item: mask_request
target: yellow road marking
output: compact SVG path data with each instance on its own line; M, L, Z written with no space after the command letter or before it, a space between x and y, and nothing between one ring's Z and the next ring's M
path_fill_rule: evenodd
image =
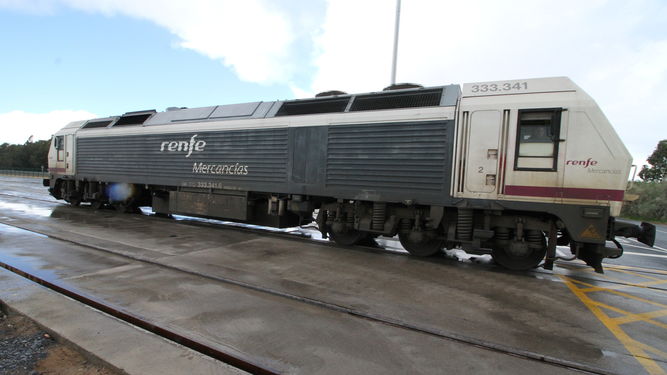
M648 279L656 281L664 281L664 280L659 278L643 274L641 274L637 272L630 271L623 269L611 269L616 272L623 273L636 276L642 278Z
M647 282L641 283L630 283L620 279L606 278L610 281L623 284L621 285L614 285L609 288L591 287L592 288L581 289L586 292L590 292L609 289L614 290L620 290L634 288L632 287L639 288L650 289L653 291L663 293L667 293L667 289L651 288L649 287L662 284L667 284L667 280Z
M650 323L663 328L667 329L667 324L657 321L651 319L660 317L667 316L667 309L643 313L632 313L626 312L624 316L612 318L616 323L620 325L631 322L642 321Z
M635 283L629 282L626 280L610 276L609 273L596 275L610 281L623 285L615 285L607 289L621 290L633 288L633 287L649 289L652 286L663 284L667 284L667 279L661 279L651 276L642 274L637 272L628 271L625 269L650 270L645 268L626 266L607 266L604 268L608 271L613 271L651 280L647 282ZM560 264L559 266L566 269L574 271L583 271L592 272L595 271L587 267L585 268L574 265L568 265ZM667 289L651 288L653 292L667 293ZM586 292L599 291L599 287L593 287L590 289L581 289ZM667 275L667 272L660 270L651 270L652 272Z
M586 294L595 291L603 291L608 292L637 300L659 306L667 306L625 293L610 289L600 287L596 287L590 284L576 280L566 276L558 275L568 287L626 348L644 368L651 375L667 374L664 369L651 358L647 353L652 353L667 360L667 353L632 338L621 328L622 324L632 321L644 321L652 323L662 323L651 320L652 316L648 313L638 314L630 314L625 311L592 299ZM624 321L618 318L610 318L601 308L606 308L625 315L629 317ZM587 286L585 289L578 287L577 284ZM666 310L660 310L655 314L660 314Z
M667 324L652 319L654 318L667 316L667 309L643 313L632 313L622 309L597 301L591 299L592 303L605 309L613 311L624 316L609 318L614 321L619 325L637 321L641 321L658 326L659 327L667 329ZM580 288L579 290L583 292Z
M667 271L663 270L648 268L647 268L632 266L615 265L613 266L605 266L605 269L609 269L614 270L621 269L628 270L643 271L655 273L665 275L667 275Z
M667 308L667 305L663 304L640 297L616 290L608 288L601 287L595 286L591 284L574 279L568 278L573 283L584 285L589 288L582 289L578 288L584 293L594 292L598 291L602 291L607 292L621 296L639 301L645 303L661 307ZM563 278L563 276L560 277Z
M605 270L607 271L611 270L615 271L622 270L629 270L649 272L663 275L667 275L667 271L658 269L638 267L634 266L614 265L605 265ZM590 272L594 272L595 270L583 264L578 264L570 263L572 264L562 263L559 262L558 266L570 270ZM606 276L604 274L599 276Z

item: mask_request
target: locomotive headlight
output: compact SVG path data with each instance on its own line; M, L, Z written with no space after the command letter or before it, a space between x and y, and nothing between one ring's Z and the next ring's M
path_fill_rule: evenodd
M107 196L109 197L109 201L114 202L121 202L126 201L133 196L135 191L134 189L134 185L125 183L114 183L107 186Z

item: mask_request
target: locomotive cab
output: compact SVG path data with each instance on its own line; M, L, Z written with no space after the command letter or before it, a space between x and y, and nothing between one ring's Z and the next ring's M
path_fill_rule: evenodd
M48 163L49 179L44 179L44 185L50 187L49 190L54 197L70 202L70 198L75 199L76 193L69 193L77 191L74 185L76 140L75 136L76 130L86 121L76 121L69 124L52 136L51 142L48 154ZM68 189L68 184L73 186Z
M457 197L496 202L505 209L522 212L535 219L534 211L542 212L538 220L555 220L560 234L559 245L569 245L574 253L601 272L601 258L621 256L622 249L614 239L614 219L619 215L632 162L631 156L609 122L594 101L567 77L464 84L458 115L458 149L452 195ZM505 246L494 244L496 253L507 252L498 258L512 266L512 259L531 252L522 246ZM651 224L645 224L643 228L633 228L632 233L644 233L640 238L651 245ZM502 238L516 236L517 226L501 226L494 230L503 233ZM607 240L614 241L618 246L614 248L604 246ZM631 230L622 230L619 235L627 234ZM520 215L515 215L514 220L521 220ZM535 243L536 249L545 247ZM542 231L534 225L533 231ZM628 228L628 223L618 227Z

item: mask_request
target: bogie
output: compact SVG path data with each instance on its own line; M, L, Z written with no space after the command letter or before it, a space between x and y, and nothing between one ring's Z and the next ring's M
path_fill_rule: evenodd
M525 238L520 239L515 236L510 239L495 239L492 254L494 261L506 268L513 270L528 270L537 267L545 257L547 249L547 245L545 237L541 231L534 230L530 230L525 233ZM507 231L504 227L501 231L504 235Z

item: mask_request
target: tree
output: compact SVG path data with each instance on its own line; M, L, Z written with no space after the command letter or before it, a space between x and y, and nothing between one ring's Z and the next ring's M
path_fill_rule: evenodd
M23 145L4 143L0 145L0 169L41 169L42 167L46 168L48 165L48 153L50 145L50 140L44 140L31 143L26 143Z
M647 159L651 166L644 165L639 173L639 177L648 182L662 182L663 180L667 180L667 140L661 140L658 144L654 152Z

